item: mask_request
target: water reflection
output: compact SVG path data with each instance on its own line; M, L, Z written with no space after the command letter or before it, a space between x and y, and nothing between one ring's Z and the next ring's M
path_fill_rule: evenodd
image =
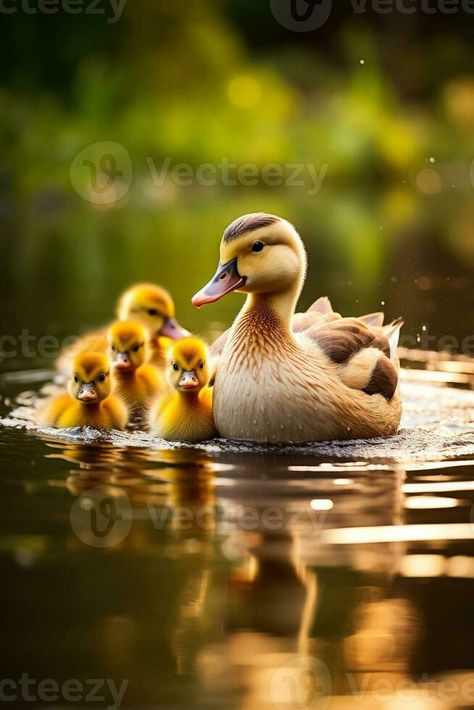
M128 679L123 706L259 708L358 708L452 708L474 706L472 595L474 591L472 392L434 385L433 370L428 388L417 370L405 371L405 430L389 441L273 451L216 442L199 448L161 448L138 431L114 437L79 437L5 428L0 444L2 464L0 510L4 623L3 677L18 678L26 671L36 679L109 678L119 684ZM27 396L20 401L26 410L32 401Z
M45 500L49 512L21 537L5 535L4 558L15 552L15 563L4 563L3 597L9 652L5 667L14 678L26 667L42 678L97 677L129 679L124 706L155 705L284 708L334 707L427 707L455 708L468 704L473 678L466 670L472 666L473 590L472 533L469 511L474 466L443 466L443 479L434 481L430 467L417 464L412 470L393 464L307 462L300 457L280 458L270 455L211 455L190 450L120 449L105 445L64 444L46 438L42 474L27 494L40 507ZM127 534L100 545L75 527L73 511L81 501L86 521L97 501L114 501L113 529L118 512L129 514ZM70 469L66 478L55 477L49 468L57 463ZM62 496L57 515L50 513L51 496Z

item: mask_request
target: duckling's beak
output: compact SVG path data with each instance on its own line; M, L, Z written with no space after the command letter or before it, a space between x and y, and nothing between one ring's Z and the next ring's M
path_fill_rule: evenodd
M238 271L237 264L237 257L225 264L219 266L216 273L210 282L197 293L193 296L192 301L193 305L198 308L206 304L214 302L218 300L227 294L237 289L245 284L246 278L241 276Z
M166 318L162 327L159 332L159 336L160 335L174 339L179 339L187 337L190 335L190 332L183 328L178 322L175 318L170 317Z
M180 379L178 383L178 388L186 390L191 390L196 389L199 385L199 381L196 374L195 369L190 371L183 371Z
M77 399L85 403L89 403L94 402L98 400L98 395L93 383L87 383L89 384L84 383L81 387L77 396Z
M127 352L118 352L115 356L113 363L115 368L121 370L125 370L130 368L132 364L130 360L129 356Z

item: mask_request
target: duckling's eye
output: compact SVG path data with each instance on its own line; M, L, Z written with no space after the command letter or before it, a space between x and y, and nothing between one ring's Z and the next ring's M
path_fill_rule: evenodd
M158 313L157 309L151 308L147 310L148 314L148 315L152 316L156 316Z
M79 379L78 379L77 375L74 375L74 382L77 383L78 383Z
M116 351L116 347L117 346L113 345L112 344L111 349L114 353Z
M265 245L263 242L259 241L256 241L252 246L252 251L256 253L261 252L263 249Z
M138 351L140 348L140 346L138 345L136 345L132 348L133 352L138 352Z
M104 382L106 377L104 373L100 374L98 378L99 382Z
M172 365L174 370L177 371L179 370L179 367L177 363L173 363L173 365Z
M204 363L205 362L201 361L199 363L199 369L203 369L204 365Z

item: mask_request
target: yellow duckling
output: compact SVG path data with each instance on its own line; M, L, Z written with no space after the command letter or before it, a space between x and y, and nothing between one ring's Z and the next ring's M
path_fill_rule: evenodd
M167 359L168 369L167 375L169 383L176 391L168 395L160 398L152 409L150 417L150 427L153 432L164 439L195 442L211 438L215 433L212 411L212 390L208 387L209 373L207 349L203 341L195 337L189 337L176 342L170 348Z
M152 365L146 364L147 356L147 333L144 327L137 322L129 321L117 321L109 329L108 335L110 348L110 358L114 371L115 393L124 399L131 408L146 406L164 387L159 371Z
M170 294L163 288L154 284L146 283L138 283L126 290L120 297L117 310L117 316L119 320L132 320L141 323L146 329L149 335L150 357L154 365L164 366L166 359L166 352L173 341L189 336L189 332L180 326L175 317L175 306Z
M120 296L117 307L117 320L133 321L139 323L146 329L149 340L148 352L150 361L160 367L164 366L166 351L174 339L178 339L189 336L189 332L181 327L175 317L175 306L170 294L160 286L148 283L140 283L132 286ZM78 353L90 351L107 353L109 345L107 335L107 328L102 328L86 334L80 338L73 345L60 355L56 363L59 370L69 377L70 371L70 363Z
M128 418L128 411L126 406L119 397L112 394L112 385L110 373L110 364L107 357L102 353L87 352L78 354L72 364L73 374L68 384L69 393L55 397L46 404L39 414L39 423L48 426L59 428L91 426L102 429L122 429L126 426Z

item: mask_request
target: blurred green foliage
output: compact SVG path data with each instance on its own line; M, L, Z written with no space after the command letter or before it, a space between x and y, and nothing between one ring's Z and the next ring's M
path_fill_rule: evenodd
M362 178L371 181L409 176L420 169L429 155L440 161L466 161L473 155L474 82L469 73L473 49L462 12L452 15L357 16L349 5L343 14L339 9L323 28L307 35L282 30L267 5L247 2L128 0L121 18L111 25L103 15L30 15L20 12L2 17L1 57L4 75L1 85L0 123L9 181L28 196L39 189L69 189L68 164L85 145L100 140L115 140L126 146L139 170L145 171L145 156L171 156L194 165L227 157L240 162L296 161L330 163L329 180ZM232 96L232 83L241 76L254 82L247 105L238 105L239 96Z
M210 275L216 263L218 238L226 224L240 213L261 209L280 213L298 225L310 252L310 273L304 303L326 292L344 312L375 310L383 299L390 315L405 314L408 331L415 335L426 321L442 332L470 332L474 304L471 283L474 260L474 215L472 209L474 138L474 80L471 72L473 52L466 15L436 15L355 15L349 3L335 7L327 25L312 33L293 33L278 25L267 4L244 0L127 0L122 17L111 24L104 15L28 14L21 12L0 17L0 148L2 154L0 212L6 256L0 265L1 303L8 330L20 324L73 333L111 316L117 293L133 279L160 280L171 288L187 325L207 333L233 318L237 297L223 300L210 311L194 312L188 298ZM134 165L132 186L124 198L103 206L83 200L71 185L70 165L84 147L98 141L116 141L126 148ZM160 185L153 178L149 164L158 169L167 158L196 168L203 163L254 163L260 176L257 186L205 186L193 179L190 186L180 186L169 177ZM268 164L299 163L327 169L321 189L262 185L261 172Z

